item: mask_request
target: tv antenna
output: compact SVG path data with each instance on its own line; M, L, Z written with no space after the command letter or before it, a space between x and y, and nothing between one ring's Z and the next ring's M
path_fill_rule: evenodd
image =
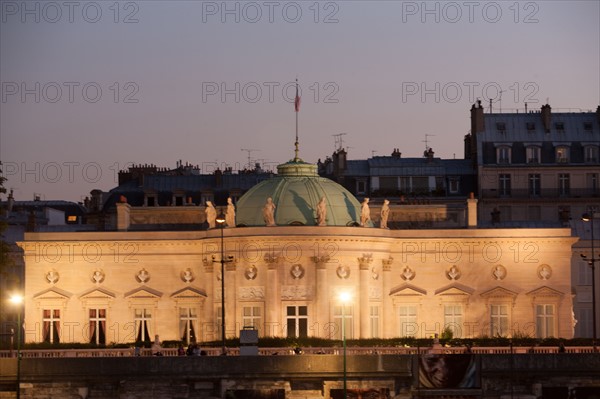
M334 150L342 150L343 148L343 136L348 134L346 133L341 133L332 135L334 138Z
M425 140L421 141L425 143L425 151L428 151L430 149L429 144L429 139L427 138L432 137L436 135L430 134L425 134Z
M258 151L260 150L254 149L241 149L241 151L246 151L248 155L248 169L252 169L253 168L252 164L251 155L252 152Z
M499 104L499 111L501 114L502 110L501 105L501 101L502 93L505 91L501 90L499 92L498 98L494 101L494 99L490 98L489 101L490 103L489 108L489 112L491 115L492 111L492 106L493 102L496 102Z

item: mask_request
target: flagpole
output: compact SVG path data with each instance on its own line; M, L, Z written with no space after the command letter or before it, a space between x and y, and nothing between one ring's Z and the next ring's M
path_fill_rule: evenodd
M296 90L295 105L296 121L295 119L296 124L295 151L295 156L294 161L297 162L299 161L299 152L298 131L298 123L299 103L300 99L298 91L298 78L296 78Z

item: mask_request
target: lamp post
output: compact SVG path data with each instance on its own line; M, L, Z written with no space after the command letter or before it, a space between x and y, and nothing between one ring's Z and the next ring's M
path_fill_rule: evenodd
M346 344L345 321L345 307L346 303L350 301L351 295L347 292L342 292L339 296L340 301L342 305L342 328L341 328L343 343L343 398L346 399L347 397L347 367Z
M225 273L224 244L224 235L225 217L222 211L221 211L216 219L216 222L219 226L221 230L221 257L220 261L221 265L221 329L222 351L221 355L226 355L226 350L225 311L225 286L224 281L225 277Z
M10 300L17 308L17 371L16 380L17 378L16 385L16 398L20 399L20 371L21 355L20 351L21 345L21 328L22 330L21 321L21 305L23 302L23 296L16 294L11 296Z
M597 338L596 308L595 281L595 263L600 260L600 258L595 258L594 237L594 219L596 211L594 207L591 207L588 212L582 215L582 221L591 223L591 258L588 259L586 255L581 254L581 257L587 261L591 268L592 272L592 307L593 337L594 345Z

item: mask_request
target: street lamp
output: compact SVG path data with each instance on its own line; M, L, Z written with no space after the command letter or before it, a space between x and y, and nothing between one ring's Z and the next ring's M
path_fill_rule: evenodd
M15 294L10 297L10 302L17 306L17 371L16 380L17 378L16 387L16 398L20 399L20 371L21 355L20 351L21 345L21 328L22 330L21 321L21 305L23 302L23 295Z
M225 312L225 286L224 281L225 277L225 273L224 244L224 236L225 216L221 210L215 221L221 230L221 260L220 258L221 266L221 329L222 351L222 356L226 355L226 351Z
M346 399L347 397L347 367L346 344L345 321L345 305L351 300L351 295L347 292L343 292L339 294L339 299L342 304L342 327L341 332L342 330L343 348L343 398Z
M596 308L595 281L595 263L600 260L600 258L595 258L594 239L594 216L596 212L594 207L589 208L589 213L584 213L582 216L582 221L591 223L591 257L589 260L586 255L582 254L581 253L581 257L587 261L591 268L592 272L592 308L593 316L592 314L593 328L593 337L594 345L597 338Z

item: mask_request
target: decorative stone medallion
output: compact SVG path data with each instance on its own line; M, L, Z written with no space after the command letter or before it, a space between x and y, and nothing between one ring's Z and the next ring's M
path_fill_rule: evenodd
M47 281L51 284L55 284L59 281L60 277L59 273L54 269L52 269L47 272L46 276L45 276Z
M459 269L456 265L453 265L451 268L446 271L446 275L448 279L453 280L457 280L461 277L461 273Z
M244 274L246 279L249 280L254 280L257 276L257 272L258 272L257 268L253 265L248 267L247 267Z
M542 280L548 280L552 275L552 269L549 265L545 264L543 264L538 267L537 272L538 277Z
M491 273L494 279L499 281L504 279L506 277L507 273L506 269L504 266L500 265L495 265L497 266L492 267Z
M180 276L183 282L189 283L192 282L195 278L193 273L190 268L188 268L183 271L182 271Z
M401 274L402 279L406 280L404 281L409 281L413 279L416 275L416 273L408 266L406 266L403 270Z
M92 282L99 284L103 282L105 278L105 274L103 270L101 269L96 269L93 273L91 277Z
M145 283L149 281L150 279L150 274L143 268L138 272L136 276L136 280L141 283Z
M298 264L295 264L291 267L290 272L291 276L295 279L299 279L303 278L304 274L305 274L305 270L302 265Z
M341 279L345 279L349 278L350 274L350 268L346 265L340 265L336 270L336 272L339 278Z

